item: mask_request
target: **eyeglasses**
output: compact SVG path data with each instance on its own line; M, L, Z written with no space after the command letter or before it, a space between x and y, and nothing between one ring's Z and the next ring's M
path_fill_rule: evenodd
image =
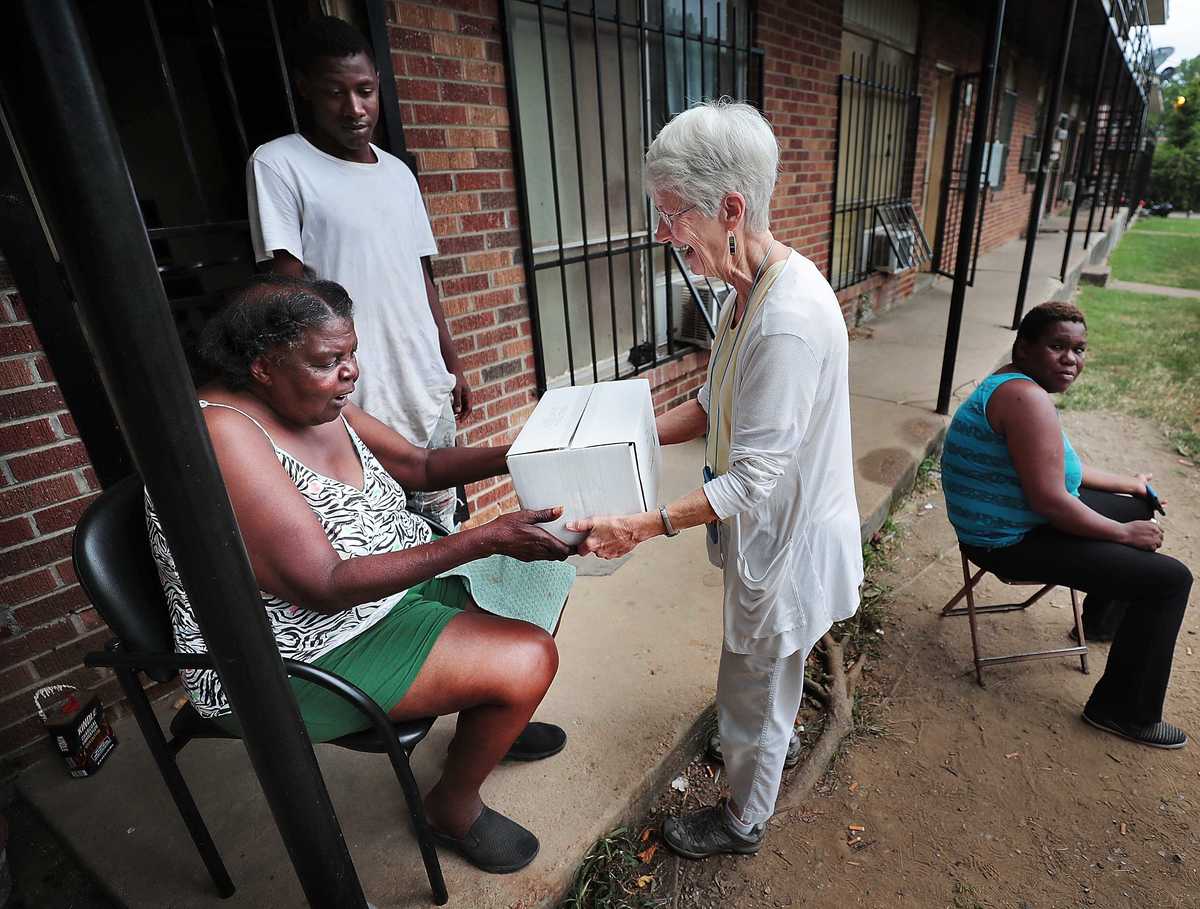
M655 206L655 212L658 222L666 226L667 230L672 230L676 219L697 207L697 205L692 205L668 214Z

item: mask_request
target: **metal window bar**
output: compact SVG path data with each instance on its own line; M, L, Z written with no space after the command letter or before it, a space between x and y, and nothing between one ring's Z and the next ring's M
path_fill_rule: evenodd
M853 54L850 73L840 75L838 84L839 136L837 144L828 270L835 291L859 283L872 274L871 246L882 208L888 212L882 228L897 221L891 215L907 205L910 211L921 97L914 89L914 73L892 65L881 66L863 55ZM929 246L918 226L923 250Z
M691 281L677 252L654 242L651 200L628 185L639 182L638 146L644 154L653 135L672 115L697 99L739 94L739 84L754 92L747 100L761 108L763 50L751 46L752 0L717 3L715 23L703 0L684 0L668 8L666 0L506 0L503 9L518 195L522 209L522 244L534 333L539 392L555 385L628 377L678 357L707 340L690 329L711 336L713 310L721 295L710 283ZM518 34L520 17L537 23L537 52ZM535 239L530 213L539 206L554 228ZM537 135L521 115L524 99L526 111L545 105L545 126L539 119ZM549 159L548 173L530 171L538 143ZM604 136L619 133L623 151L613 155ZM595 79L593 108L586 109L587 78ZM538 91L531 88L529 70L540 66ZM677 329L683 305L688 334ZM565 102L560 92L569 84L571 98ZM629 60L636 41L637 61Z
M955 277L962 205L969 178L968 165L971 155L971 140L975 108L979 103L979 74L965 74L955 77L947 135L948 137L940 196L938 224L933 256L933 272L951 279ZM982 170L977 176L980 192L971 248L971 259L966 284L972 287L974 283L988 196L988 176L994 142L988 141ZM998 104L993 104L989 135L995 137L997 125Z

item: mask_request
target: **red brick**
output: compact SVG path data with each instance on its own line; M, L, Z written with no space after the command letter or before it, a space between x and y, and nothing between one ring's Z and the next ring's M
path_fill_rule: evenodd
M41 345L32 326L27 324L7 325L0 325L0 358L20 354L27 354L41 349Z
M90 503L96 498L99 494L89 494L67 503L38 511L34 513L33 518L40 533L49 533L70 527L74 527Z
M431 267L434 278L440 278L462 274L464 271L464 265L462 257L439 257L432 260Z
M81 442L70 442L28 454L12 456L7 462L13 474L19 482L24 482L84 466L89 463L86 451Z
M44 598L22 606L15 610L14 617L18 625L23 628L34 628L65 617L89 604L88 597L80 586L76 585Z
M507 417L501 417L489 421L477 427L470 430L467 434L468 444L475 444L483 440L491 437L507 429L509 425Z
M424 125L464 126L467 122L467 118L465 108L458 104L413 104L412 122ZM454 142L448 142L452 147Z
M406 128L404 132L407 148L411 151L421 149L440 149L446 147L446 134L444 129L432 128Z
M504 214L495 212L487 212L478 214L466 215L461 218L462 232L473 232L494 230L505 226Z
M420 180L421 191L423 196L440 193L451 193L454 189L454 175L443 173L437 173L431 174L427 173L421 175Z
M487 274L475 274L446 280L442 282L441 289L442 295L447 297L480 291L487 288L489 283Z
M460 80L465 77L464 62L460 60L409 54L404 56L405 73L410 76L448 80Z
M480 348L499 344L517 337L518 333L518 329L513 324L508 324L486 331L480 332L476 338Z
M518 247L521 242L520 232L515 230L494 232L485 235L488 248L513 247Z
M502 175L498 172L475 171L456 174L454 176L454 182L457 189L461 191L480 190L491 190L500 188L503 183Z
M41 414L46 414L65 409L65 405L57 386L48 385L25 390L0 394L0 421L10 421Z
M389 32L390 46L394 49L406 51L428 53L433 52L433 38L431 34L404 28L390 27Z
M490 327L495 324L494 314L487 312L480 312L449 321L448 327L452 335L459 335Z
M459 254L478 251L484 249L484 235L477 234L468 236L453 236L440 239L438 243L440 253L444 255Z
M46 738L45 730L39 718L35 715L0 731L0 754L9 755L23 748ZM45 746L45 754L49 756L52 752L48 742ZM38 760L41 755L38 749L31 749Z
M58 581L48 569L41 569L18 577L6 579L0 586L0 606L13 606L44 595L51 592L60 586Z
M34 527L28 517L24 516L0 522L0 548L6 548L32 539L36 536Z
M77 578L74 570L74 566L71 558L57 563L52 566L62 580L65 586L77 583Z
M407 100L440 101L439 83L426 79L396 79L397 89L400 98Z
M0 639L0 665L12 665L47 652L53 647L65 644L75 636L73 628L68 622L64 621L53 624L40 626L17 636Z
M23 663L0 672L0 692L16 692L33 684L36 680L30 663Z
M58 441L58 437L48 416L37 419L0 427L0 454L6 454L17 451L22 451L43 446Z
M442 88L442 99L448 102L485 105L490 102L490 89L484 85L476 85L461 83L445 83Z
M23 358L0 361L0 389L13 389L34 384L36 380L28 360Z
M34 660L34 669L40 676L47 677L81 667L83 655L89 652L102 650L112 635L106 630L100 630L91 634L54 649L50 652Z
M40 539L28 544L7 551L4 556L6 572L17 573L49 565L70 555L72 533L64 532L53 537Z
M503 191L491 192L485 192L481 194L480 207L486 211L498 209L516 209L518 202L516 192L509 190Z

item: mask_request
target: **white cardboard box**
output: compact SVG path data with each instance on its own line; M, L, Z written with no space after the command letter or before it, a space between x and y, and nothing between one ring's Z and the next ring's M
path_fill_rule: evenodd
M507 463L518 498L525 510L564 506L563 517L542 527L568 544L580 543L584 535L565 531L566 522L598 515L624 515L658 508L659 445L649 383L641 378L550 390L544 395L508 452Z

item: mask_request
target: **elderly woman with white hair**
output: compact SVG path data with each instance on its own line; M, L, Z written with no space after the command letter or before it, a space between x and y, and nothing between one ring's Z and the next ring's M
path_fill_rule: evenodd
M656 425L663 445L706 437L704 485L656 512L594 518L571 525L587 535L579 551L610 559L622 556L645 539L708 523L709 555L724 574L724 637L717 684L718 731L711 748L726 762L729 799L664 823L665 842L686 858L758 851L774 808L784 768L799 762L799 745L792 732L801 701L805 659L813 646L832 624L855 613L862 573L859 521L853 483L848 383L848 336L835 294L814 264L772 236L767 218L777 175L779 148L769 123L750 105L725 100L700 104L678 115L660 131L646 154L646 185L658 214L656 238L679 248L694 275L721 278L734 289L722 306L705 382L696 398L660 416Z

